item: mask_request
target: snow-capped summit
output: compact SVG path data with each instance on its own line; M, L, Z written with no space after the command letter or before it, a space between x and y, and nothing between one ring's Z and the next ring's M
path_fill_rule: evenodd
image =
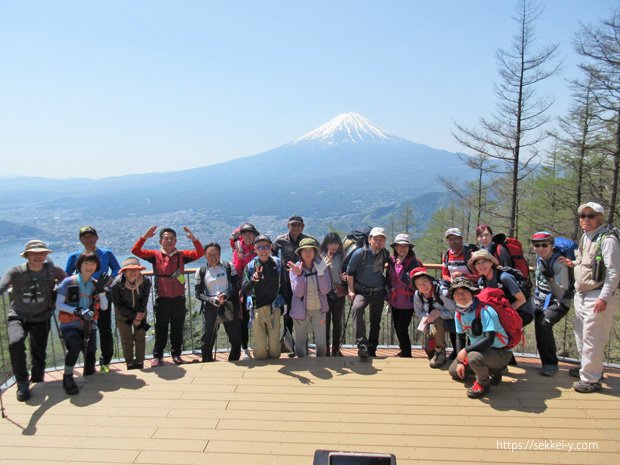
M320 142L328 145L343 144L352 144L374 142L386 142L399 139L379 127L363 116L357 113L352 112L339 115L316 129L294 140L292 144L297 144L309 142Z

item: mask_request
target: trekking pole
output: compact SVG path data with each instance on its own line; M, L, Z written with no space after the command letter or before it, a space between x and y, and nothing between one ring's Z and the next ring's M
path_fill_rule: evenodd
M343 346L346 341L346 333L349 320L350 316L352 312L352 308L353 302L351 301L350 300L349 311L347 314L341 336L340 345Z
M63 351L64 356L66 357L66 348L64 339L62 335L56 315L55 310L54 312L53 310L52 315L57 332Z
M1 418L7 418L5 414L5 410L2 398L2 390L0 386L0 406Z

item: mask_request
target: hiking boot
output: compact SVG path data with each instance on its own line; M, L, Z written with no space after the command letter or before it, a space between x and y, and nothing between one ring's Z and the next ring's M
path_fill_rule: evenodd
M338 349L334 350L332 350L332 357L343 357L343 354L339 347Z
M183 364L186 362L179 356L173 356L172 359L174 363L174 364L179 365Z
M364 345L360 345L358 348L358 354L359 358L363 360L368 359L370 355L369 354L367 347Z
M27 401L31 396L30 390L29 387L29 383L30 382L27 381L23 382L19 382L18 385L16 395L18 401L23 402Z
M577 367L573 367L568 370L568 374L572 377L576 378L580 378L580 371L581 367L579 366Z
M476 399L481 397L488 393L490 390L490 385L487 385L481 384L477 381L475 381L471 388L470 387L467 391L467 395L469 398Z
M105 364L102 365L101 364L99 369L100 373L109 374L110 372L110 366Z
M66 375L63 375L63 387L65 391L68 395L74 395L78 393L79 389L75 382L72 374L68 375L64 374Z
M370 357L376 357L376 349L368 349L368 353Z
M158 358L153 358L151 361L151 368L155 368L163 364L162 360Z
M251 352L249 348L244 348L243 351L247 359L251 359L252 357L252 356Z
M30 378L30 382L35 383L43 382L44 380L44 373L38 373L36 374L32 373Z
M552 377L557 373L559 369L558 365L544 364L542 367L541 371L541 375L548 377Z
M497 370L490 370L490 384L494 386L498 385L501 383L502 379L502 373L501 369Z
M134 362L130 364L127 367L128 370L134 370L143 369L144 365L143 362Z
M91 360L88 356L84 364L83 371L83 376L89 376L94 374L95 372L95 363L94 356Z
M440 349L436 350L434 355L432 359L430 360L429 365L432 368L440 368L446 361L445 349Z
M588 382L580 380L573 383L573 388L576 392L583 393L589 393L598 391L602 389L602 386L600 382Z

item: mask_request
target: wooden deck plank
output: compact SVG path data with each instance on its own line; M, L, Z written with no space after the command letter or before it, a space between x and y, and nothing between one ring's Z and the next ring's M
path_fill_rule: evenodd
M111 374L77 378L81 393L69 399L62 390L59 373L46 373L46 383L35 384L31 401L18 403L11 388L3 396L9 418L0 422L0 464L99 463L180 464L310 464L316 448L394 452L400 465L427 463L486 463L511 464L528 463L607 464L620 462L620 374L614 369L605 374L605 391L585 396L571 390L572 379L565 372L566 366L553 378L541 377L537 360L524 359L504 377L504 382L482 400L467 399L464 386L451 380L445 369L431 370L424 358L403 359L381 357L364 363L353 357L322 359L287 359L276 361L171 365L129 373L117 364ZM499 449L500 441L523 445L535 440L575 443L587 441L597 444L597 452L546 450L511 451Z

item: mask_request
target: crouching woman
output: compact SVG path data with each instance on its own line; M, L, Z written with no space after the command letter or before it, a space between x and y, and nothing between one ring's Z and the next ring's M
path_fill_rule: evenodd
M488 305L482 304L475 296L480 290L464 277L459 277L452 281L448 295L455 302L457 311L455 321L457 336L457 356L450 366L449 371L452 378L458 381L465 380L468 367L474 374L476 379L472 387L467 390L467 397L472 398L480 398L490 391L491 384L495 385L501 383L501 372L511 360L512 352L504 349L509 339L507 333L501 325L496 311ZM465 335L469 338L470 344L465 346Z
M321 258L317 242L312 238L303 238L295 253L302 258L298 263L288 262L289 272L293 296L290 315L294 322L294 332L295 352L298 357L303 357L307 355L306 348L310 326L313 328L317 356L325 356L327 347L326 342L326 315L329 309L327 294L331 291L332 287L330 276L326 272L327 266Z
M123 261L119 272L111 287L111 299L114 304L116 323L120 336L123 355L128 369L142 369L145 357L146 333L150 327L146 321L147 311L147 305L151 288L151 282L148 278L144 278L141 272L145 267L141 265L139 259L135 257L129 257Z
M73 378L73 369L81 352L84 351L84 376L92 375L95 370L96 340L96 322L99 316L99 311L107 311L108 303L104 288L107 280L107 276L99 282L91 278L100 267L99 257L95 253L89 252L80 254L76 262L77 274L64 279L59 287L56 302L56 306L59 312L60 328L67 351L63 379L63 387L68 395L78 394L79 390Z

